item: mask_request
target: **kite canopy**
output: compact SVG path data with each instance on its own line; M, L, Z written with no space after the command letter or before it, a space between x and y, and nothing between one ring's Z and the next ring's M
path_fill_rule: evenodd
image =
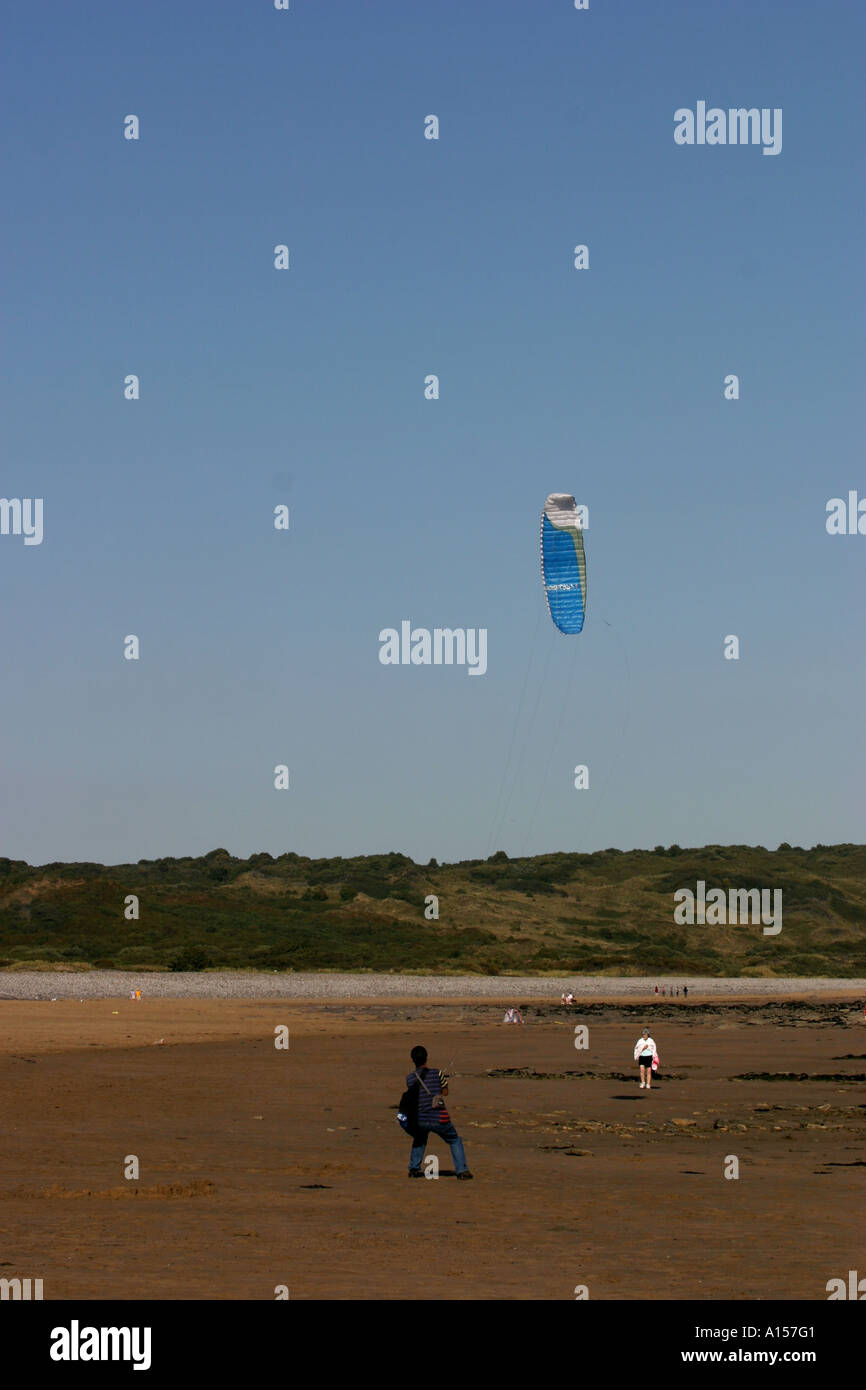
M542 574L550 615L557 628L565 634L579 634L584 624L586 597L586 566L581 522L574 496L565 494L550 494L545 504L541 526L541 552Z

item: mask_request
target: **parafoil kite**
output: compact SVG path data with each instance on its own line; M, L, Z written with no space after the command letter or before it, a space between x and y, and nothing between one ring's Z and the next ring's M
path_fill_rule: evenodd
M557 628L564 634L576 634L581 632L584 624L586 601L586 565L581 520L574 497L566 494L550 494L545 504L541 525L541 557L543 581L550 615Z

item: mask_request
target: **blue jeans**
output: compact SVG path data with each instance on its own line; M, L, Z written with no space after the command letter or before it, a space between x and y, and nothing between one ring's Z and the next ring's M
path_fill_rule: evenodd
M413 1142L410 1155L409 1172L420 1171L430 1133L436 1134L450 1145L455 1173L469 1171L462 1141L451 1121L428 1126L419 1126L417 1136L413 1136Z

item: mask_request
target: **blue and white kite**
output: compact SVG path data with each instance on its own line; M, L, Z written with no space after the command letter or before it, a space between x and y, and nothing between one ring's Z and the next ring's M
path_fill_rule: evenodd
M562 494L550 494L545 504L541 526L541 552L542 574L550 615L557 628L564 634L579 634L583 629L586 606L586 566L581 519L574 496Z

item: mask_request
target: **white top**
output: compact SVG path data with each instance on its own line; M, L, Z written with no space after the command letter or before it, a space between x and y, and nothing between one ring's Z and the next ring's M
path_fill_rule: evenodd
M559 529L568 530L572 528L582 530L580 516L574 496L569 494L550 494L547 499L544 510L552 525Z
M635 1045L634 1055L635 1059L647 1054L651 1056L655 1054L657 1050L655 1042L651 1037L644 1038L642 1035Z

